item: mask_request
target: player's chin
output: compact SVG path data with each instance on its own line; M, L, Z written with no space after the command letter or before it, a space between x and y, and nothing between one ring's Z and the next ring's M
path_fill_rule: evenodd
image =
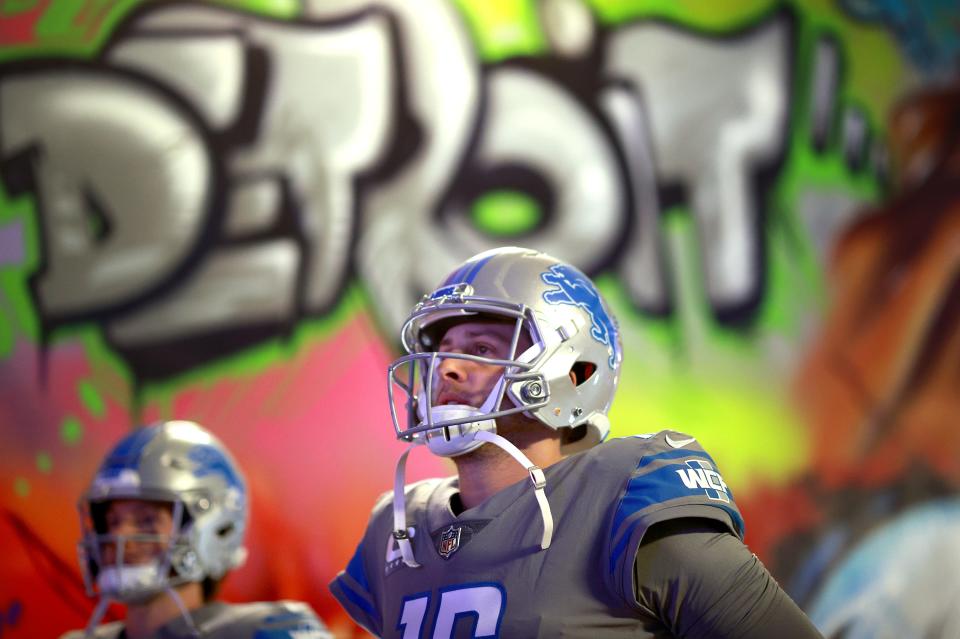
M532 428L544 427L539 421L530 418L518 412L500 417L496 419L497 429L497 433L501 435L507 435L520 432L527 432Z

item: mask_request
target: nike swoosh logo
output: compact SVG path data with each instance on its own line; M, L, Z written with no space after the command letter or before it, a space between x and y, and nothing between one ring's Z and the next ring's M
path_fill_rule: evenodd
M681 448L695 441L695 438L682 439L678 441L671 438L668 433L665 437L666 441L671 447L676 448Z

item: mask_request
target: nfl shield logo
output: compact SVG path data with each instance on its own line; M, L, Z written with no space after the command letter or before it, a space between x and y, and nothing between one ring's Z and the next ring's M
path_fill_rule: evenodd
M438 553L445 559L447 559L460 548L461 527L452 525L440 534L438 546Z

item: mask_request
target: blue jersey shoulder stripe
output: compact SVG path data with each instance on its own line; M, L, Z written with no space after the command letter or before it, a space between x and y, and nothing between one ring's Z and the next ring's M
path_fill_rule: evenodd
M344 580L340 579L338 582L345 596L355 605L361 609L373 619L378 619L378 615L373 607L370 603L347 584Z
M689 471L686 463L673 463L642 475L631 478L628 483L615 513L610 535L617 536L624 521L631 516L653 505L708 492L701 487L689 488L678 473ZM647 466L654 461L680 458L693 459L702 459L715 468L712 458L706 453L701 451L679 449L641 458L637 469ZM634 522L629 529L620 534L619 542L612 549L609 568L613 570L633 531L638 522ZM721 509L728 514L739 532L743 531L743 520L739 513L721 500L704 503Z
M621 535L620 539L611 551L609 563L609 572L614 573L616 569L616 565L620 555L624 552L626 544L628 543L633 531L634 526L632 526Z
M358 547L346 568L346 572L368 592L370 591L369 583L365 574L362 561L362 551L363 547L361 543Z
M682 467L678 464L673 464L630 479L622 496L614 517L613 528L614 533L627 517L651 505L692 494L684 485L676 475L676 469ZM713 464L713 460L704 452L688 450L677 450L641 458L637 469L647 466L653 461L681 457L689 458L694 457L701 458Z

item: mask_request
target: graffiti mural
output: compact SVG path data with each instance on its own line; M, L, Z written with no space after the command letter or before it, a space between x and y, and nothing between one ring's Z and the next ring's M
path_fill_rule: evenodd
M747 540L824 629L841 634L859 614L848 599L889 607L885 597L842 581L886 545L879 527L915 512L946 517L960 471L953 457L910 452L935 431L955 451L960 437L935 419L897 428L880 408L906 393L909 365L929 343L951 344L949 299L950 240L960 234L947 216L924 223L875 214L907 178L926 185L926 168L905 169L895 143L910 144L930 110L888 121L891 106L944 70L958 43L929 16L960 16L929 2L908 16L891 2L746 2L735 8L679 8L670 2L557 1L489 3L470 0L165 3L48 0L0 8L0 444L2 450L0 544L19 549L0 571L0 636L51 636L82 624L89 609L74 564L74 503L103 452L134 423L160 418L195 419L219 434L246 471L252 488L251 559L224 584L227 599L290 598L309 600L341 637L357 632L327 593L325 584L348 559L375 497L389 485L395 455L383 386L398 327L414 303L464 257L501 244L529 245L560 256L594 277L619 316L626 355L622 391L612 411L615 436L673 427L696 434L717 456L747 515ZM917 268L919 305L894 296L885 275L893 263L904 278ZM895 309L915 308L932 323L924 341L896 321ZM843 508L900 492L877 517L853 521ZM923 237L916 252L888 250L878 237L913 237ZM426 455L411 462L415 478L450 472ZM853 310L829 301L852 286L865 300ZM909 483L917 464L931 481ZM948 371L937 382L956 389Z
M960 631L956 608L957 583L943 577L955 552L956 492L960 484L960 442L953 424L960 382L955 364L960 346L960 283L956 269L960 255L960 86L922 90L903 101L893 113L890 130L897 195L857 220L838 240L831 265L834 298L821 329L796 377L796 390L815 444L805 485L823 516L822 521L779 543L784 570L800 556L802 564L791 567L795 595L808 598L815 618L830 635L848 637L951 636ZM893 539L904 552L890 552Z

